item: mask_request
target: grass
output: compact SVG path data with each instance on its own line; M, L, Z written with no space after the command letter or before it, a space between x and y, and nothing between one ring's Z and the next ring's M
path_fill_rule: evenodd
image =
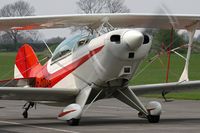
M143 71L142 73L135 77L130 81L130 85L146 84L161 83L167 82L166 81L166 76L167 58L165 54L164 56L162 56L160 60L158 59L156 60ZM2 52L1 54L0 52L0 80L12 78L13 76L13 71L16 53L6 53ZM177 82L182 72L184 65L184 60L176 55L172 54L171 59L171 67L169 77L169 82ZM200 54L192 54L190 64L189 72L189 76L190 80L199 80L200 78ZM171 93L167 95L167 98L179 99L196 100L200 100L200 91L191 91L191 92ZM148 59L144 60L142 64L140 66L136 74L137 75L149 62L149 58L153 57L152 56L151 54ZM146 97L156 97L160 99L161 95L146 95ZM40 59L44 56L42 53L38 53L38 55Z
M166 95L167 99L173 99L188 100L200 100L200 91L195 90L195 91L186 92L176 93L171 93ZM160 95L158 94L153 94L149 95L145 95L145 97L154 98L162 98L161 93Z
M164 56L162 56L160 60L158 59L154 62L146 69L139 75L136 77L132 77L134 78L130 81L130 85L147 84L159 83L163 83L166 82L166 73L167 63L167 59L166 55ZM171 57L171 64L169 78L169 82L177 82L179 79L184 67L184 63L185 63L183 59L174 54L172 54ZM200 54L192 54L191 57L189 69L189 79L192 80L199 80L200 78L200 71L199 73L200 65ZM200 91L195 90L195 91L186 92L176 93L170 93L165 96L168 98L175 99L194 100L200 100ZM141 71L141 69L145 67L148 63L148 59L144 60L136 74ZM154 94L152 95L145 95L145 97L151 97L158 98L162 98L161 94Z
M14 52L1 52L0 55L0 80L10 79L13 78L14 72L14 68L16 53ZM46 54L47 55L49 54L45 52L46 53L40 52L42 53L37 53L37 55L39 59L40 60L44 58ZM44 60L42 63L44 64Z
M152 64L139 75L133 78L130 82L131 85L144 84L157 83L161 83L166 82L166 74L167 62L167 58L165 54L164 57L163 55L159 61L159 59L155 60ZM171 57L171 61L169 77L169 82L174 82L178 81L182 72L184 67L184 63L185 63L183 59L174 54L172 54ZM190 80L199 80L200 78L199 67L200 69L200 54L192 54L191 57L189 69L189 76ZM136 75L149 63L147 58L146 60L144 60L136 74Z
M16 53L12 52L1 52L0 55L0 80L9 79L13 77L14 68L15 60Z

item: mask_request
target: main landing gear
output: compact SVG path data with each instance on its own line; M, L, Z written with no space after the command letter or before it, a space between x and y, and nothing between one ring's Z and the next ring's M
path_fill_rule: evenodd
M25 103L23 107L24 111L22 114L24 118L28 118L28 111L29 109L34 107L35 103L33 102L29 102Z
M144 106L137 96L134 93L130 88L125 88L127 89L119 89L115 94L114 92L114 97L128 105L133 108L137 110L138 111L139 111L138 115L140 118L144 118L148 120L151 123L158 123L160 119L160 116L162 111L162 107L160 103L155 101L153 101L149 102L146 106Z

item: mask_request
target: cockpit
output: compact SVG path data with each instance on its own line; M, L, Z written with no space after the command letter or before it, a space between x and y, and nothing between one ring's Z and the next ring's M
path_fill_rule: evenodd
M83 46L88 44L95 36L93 35L85 35L79 34L65 40L59 44L59 45L55 50L53 54L52 61L54 61L61 58L62 57L66 57L70 55L71 55L72 52L77 50L79 48Z

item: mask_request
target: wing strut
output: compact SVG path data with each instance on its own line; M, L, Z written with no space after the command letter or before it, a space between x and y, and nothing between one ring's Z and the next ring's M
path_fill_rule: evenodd
M52 58L53 54L50 48L46 42L45 40L42 40L45 45L50 53Z
M179 82L182 82L189 81L188 74L189 63L191 55L192 45L194 38L194 36L196 29L194 25L192 28L188 28L187 32L188 30L189 40L187 55L184 69L181 76L179 80Z
M102 23L98 30L96 32L100 35L108 32L111 31L115 30L115 27L111 25L113 24L109 23L109 18L108 17L104 17L101 21L102 21Z

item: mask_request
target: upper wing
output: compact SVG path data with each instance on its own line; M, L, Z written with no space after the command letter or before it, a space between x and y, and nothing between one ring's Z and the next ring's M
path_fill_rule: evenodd
M0 100L18 100L35 101L57 101L61 102L65 101L65 102L72 98L76 96L79 92L77 89L57 88L43 88L23 87L0 87Z
M196 89L200 89L200 81L187 81L189 82L184 82L180 83L176 82L169 83L153 84L144 85L130 86L129 87L135 94L140 95L149 94L153 94L157 93L161 94L163 90L171 92L192 90Z
M200 15L198 14L170 14L172 15L164 14L165 15L159 14L141 14L125 13L123 14L87 14L71 15L67 15L45 16L36 16L20 17L16 17L0 18L0 30L6 30L10 29L23 30L40 29L57 28L64 28L72 26L88 26L92 28L96 28L100 26L103 22L104 21L108 20L110 24L115 27L126 28L152 28L169 29L173 25L178 29L184 29L190 26L195 24L197 29L200 29L200 25L199 23L200 19Z

